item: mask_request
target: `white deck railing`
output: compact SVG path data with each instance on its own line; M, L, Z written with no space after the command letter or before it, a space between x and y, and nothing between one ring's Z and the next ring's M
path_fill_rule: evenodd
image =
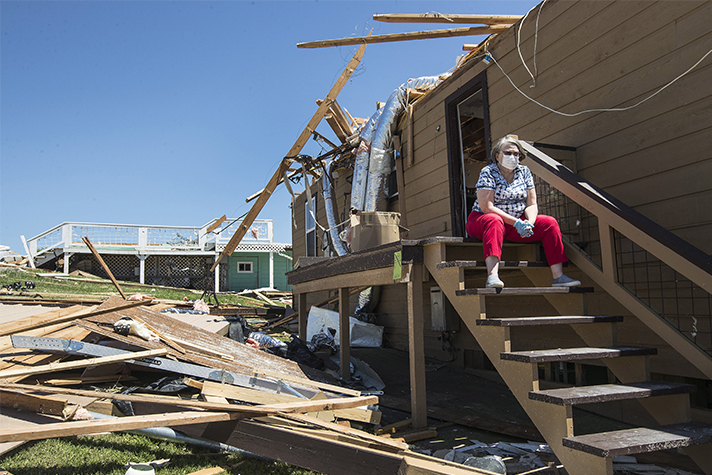
M66 222L55 227L28 240L27 243L32 256L36 259L49 252L88 250L82 240L86 235L95 247L107 250L117 250L132 252L151 253L151 251L211 251L225 246L242 221L228 220L210 233L206 230L217 220L213 220L200 227L182 226L161 226ZM244 244L273 244L273 220L255 220L250 230L243 239Z

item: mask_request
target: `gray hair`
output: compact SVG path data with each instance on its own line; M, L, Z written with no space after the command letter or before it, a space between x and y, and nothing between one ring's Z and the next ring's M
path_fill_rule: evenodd
M518 148L520 155L520 161L527 157L526 156L525 152L519 141L517 136L509 134L497 140L492 147L490 157L488 157L488 163L496 163L496 155L501 152L504 147L509 144L513 144Z

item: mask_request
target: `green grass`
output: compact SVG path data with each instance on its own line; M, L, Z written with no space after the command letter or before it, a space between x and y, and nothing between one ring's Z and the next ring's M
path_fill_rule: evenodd
M35 288L24 292L24 296L33 296L37 294L52 299L69 299L73 296L90 296L98 299L121 295L112 283L102 279L95 279L87 277L76 277L83 281L56 278L39 275L49 273L45 270L23 270L8 268L0 268L0 285L8 285L20 281L23 285L27 281L34 282ZM198 300L204 292L198 290L134 284L126 282L118 282L126 296L138 293L159 299L172 300ZM220 293L218 298L221 305L240 305L261 307L265 303L261 300L228 293L224 294ZM18 295L20 292L12 292L4 289L0 295Z
M195 447L147 438L142 435L123 433L114 433L106 435L71 437L59 439L50 439L29 443L0 458L0 466L14 475L90 475L94 474L111 475L124 475L126 471L125 465L130 462L143 463L164 459L170 459L170 464L155 471L160 475L182 475L208 468L219 466L225 468L229 474L280 475L307 475L316 473L279 462L264 461L235 454L206 453L204 448Z

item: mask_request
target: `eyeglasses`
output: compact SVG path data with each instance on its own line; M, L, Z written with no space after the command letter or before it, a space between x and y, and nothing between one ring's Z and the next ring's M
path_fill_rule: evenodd
M513 157L518 158L520 157L520 153L515 151L507 151L503 152L499 152L501 153L505 156L509 156Z

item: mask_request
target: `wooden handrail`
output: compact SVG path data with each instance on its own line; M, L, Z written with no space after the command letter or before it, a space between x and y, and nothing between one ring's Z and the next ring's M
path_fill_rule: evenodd
M533 173L597 217L601 249L602 269L593 263L588 255L575 245L566 246L574 252L568 255L572 262L611 295L707 377L712 379L712 357L694 343L647 304L628 290L618 280L618 265L613 242L614 229L682 275L708 292L712 289L712 258L629 207L597 187L589 183L569 169L528 143L520 141L528 156L527 164Z
M641 247L705 290L712 291L712 257L672 233L584 179L563 165L528 143L520 141L528 155L529 160L527 164L532 172L566 195L578 204L614 228Z

